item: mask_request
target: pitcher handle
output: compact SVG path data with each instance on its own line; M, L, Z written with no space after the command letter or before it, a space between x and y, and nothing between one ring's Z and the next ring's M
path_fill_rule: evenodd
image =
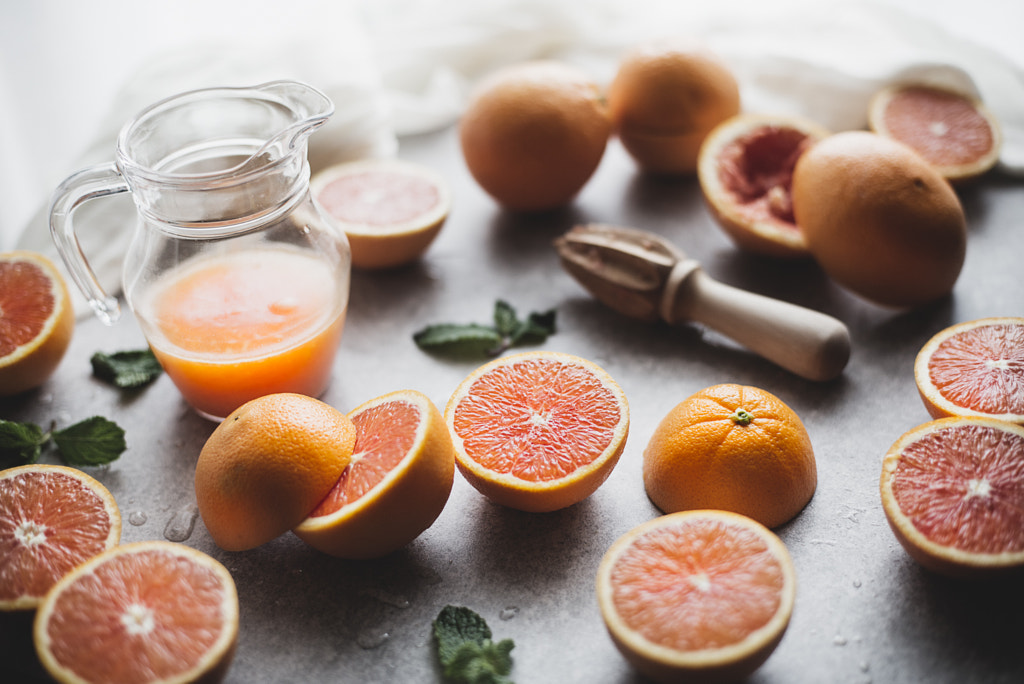
M51 201L49 213L50 231L58 251L74 282L85 296L96 315L107 325L113 325L120 317L120 308L116 297L108 295L101 286L81 249L72 220L72 214L82 203L88 200L129 191L129 186L115 164L110 162L87 167L71 175L56 188Z

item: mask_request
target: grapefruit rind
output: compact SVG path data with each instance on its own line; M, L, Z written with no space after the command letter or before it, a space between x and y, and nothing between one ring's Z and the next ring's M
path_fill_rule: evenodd
M462 382L448 401L445 411L445 419L452 436L457 468L470 484L494 503L526 512L549 512L562 509L584 500L596 491L611 473L625 446L629 429L629 416L628 403L623 391L607 372L591 362L574 355L557 352L541 351L515 354L492 361L479 367ZM471 394L475 382L494 369L528 360L541 360L580 366L595 376L612 395L620 410L619 420L614 429L612 437L600 455L565 477L547 481L529 481L509 474L496 472L481 465L468 454L455 423L457 409L461 401Z
M60 465L37 464L8 468L0 472L0 482L12 479L26 473L46 473L59 474L79 481L101 501L108 517L110 529L102 544L105 549L113 548L119 543L122 529L122 519L115 499L106 487L97 480L80 470ZM22 596L8 600L0 599L0 611L24 611L35 610L43 600L43 595ZM64 559L75 564L83 562L85 558L72 558L67 551L61 554ZM65 570L70 571L75 565L69 565ZM66 502L64 506L70 506L72 502Z
M759 523L743 515L719 510L693 510L667 514L638 525L618 539L606 552L599 566L596 583L598 603L608 632L617 648L627 660L643 674L659 682L729 682L741 680L759 668L776 649L788 627L794 607L796 594L796 573L788 550L779 537ZM612 573L619 558L634 542L649 531L699 518L719 520L728 525L738 526L753 531L763 540L778 563L784 579L778 609L769 621L738 642L723 647L686 652L654 643L626 624L614 606Z
M0 254L0 260L7 262L27 261L42 270L51 282L51 292L54 299L54 309L35 338L4 357L0 359L0 397L13 396L39 386L51 376L61 362L72 338L75 322L72 303L64 278L52 263L44 255L22 250Z
M950 577L960 579L989 579L1024 570L1024 550L995 553L981 553L971 552L936 543L924 535L901 509L893 493L893 482L904 450L913 443L941 429L968 426L981 426L1014 434L1024 440L1024 428L1007 422L988 418L966 417L949 417L931 421L918 426L903 434L889 449L883 460L880 487L883 509L890 527L900 544L911 557L926 569ZM1021 499L1024 500L1024 481L1020 481ZM1024 462L1024 449L1019 456Z
M439 234L451 210L452 194L449 184L440 174L425 166L413 162L391 158L379 158L342 163L321 170L310 180L310 192L315 199L326 187L339 179L361 173L378 171L401 174L424 180L432 185L438 193L438 202L424 213L410 220L384 225L374 225L364 222L350 222L336 216L333 217L347 235L351 251L352 265L357 268L371 270L395 268L413 262L423 255Z
M923 346L915 359L914 374L920 396L929 414L934 418L962 416L986 417L1024 425L1024 413L987 413L954 403L944 396L932 379L929 367L930 362L937 349L948 339L983 326L1018 326L1024 331L1024 317L990 317L960 323L946 328L933 335ZM1007 372L1020 374L1022 378L1018 385L1024 387L1024 367L1018 365L1013 368L1008 368Z
M218 682L222 680L233 659L237 643L239 616L239 604L236 586L229 572L220 562L201 552L185 545L163 541L143 541L113 547L78 566L62 578L47 595L36 615L33 627L33 636L39 658L46 670L57 680L69 684L90 684L70 667L59 662L52 651L52 639L47 627L63 592L80 579L90 575L101 565L115 558L129 554L156 553L184 558L209 570L217 577L223 590L220 631L216 640L195 665L172 677L160 680L162 684L184 684L192 682ZM104 649L97 649L94 658L103 657Z
M407 545L433 524L447 503L454 481L455 462L451 436L441 413L428 397L414 390L401 390L369 400L347 414L352 418L365 411L391 402L406 402L416 407L421 416L413 443L400 463L369 491L360 498L327 515L307 517L293 532L310 546L330 555L351 559L368 559L383 556ZM353 453L353 461L360 457Z
M929 158L924 150L916 150L924 156L944 178L955 184L971 180L987 172L998 163L1001 151L1003 137L1001 127L997 118L977 97L961 91L935 86L910 83L898 83L887 86L873 95L869 103L868 114L869 127L874 131L884 136L899 140L898 136L890 130L885 121L886 110L895 97L908 89L923 89L958 98L970 105L974 110L987 124L991 137L991 146L985 154L971 162L944 164ZM922 121L921 126L927 126L928 122Z
M736 245L749 251L779 258L806 258L811 256L806 239L796 223L765 213L751 211L754 206L771 202L770 191L753 202L744 202L727 184L723 177L723 153L732 145L744 138L752 138L759 133L767 135L773 132L792 132L804 137L788 153L795 165L794 153L828 136L831 132L811 120L793 116L764 114L739 114L725 120L713 129L703 141L698 158L697 174L706 205L714 219ZM791 191L787 188L781 188L788 197ZM789 168L788 173L791 178L793 168Z

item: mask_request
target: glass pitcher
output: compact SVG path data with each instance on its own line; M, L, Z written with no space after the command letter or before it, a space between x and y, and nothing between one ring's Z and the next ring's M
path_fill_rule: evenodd
M72 220L73 212L85 200L130 191L139 216L122 271L124 296L154 353L187 402L207 418L219 420L250 399L276 392L295 392L317 397L327 388L344 324L350 284L350 249L344 234L310 197L306 138L333 114L333 104L324 94L300 82L277 81L251 87L202 89L177 95L150 106L122 128L116 144L116 161L89 167L72 175L55 190L50 209L50 230L71 276L99 317L110 326L120 315L117 299L106 293L80 251Z

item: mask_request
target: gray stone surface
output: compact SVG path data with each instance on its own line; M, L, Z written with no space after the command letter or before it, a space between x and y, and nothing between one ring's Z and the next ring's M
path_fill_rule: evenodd
M456 202L448 223L422 263L390 273L354 273L347 326L325 401L346 411L369 398L400 388L419 389L443 408L450 394L476 364L438 359L416 349L411 334L429 323L487 321L498 297L522 311L557 308L559 330L542 347L577 354L600 364L621 384L630 402L632 422L625 453L609 479L590 499L558 513L528 514L493 506L457 475L450 502L434 525L406 549L372 563L342 561L319 554L290 534L247 553L224 553L213 544L196 512L192 480L197 455L214 426L189 411L166 376L135 396L125 396L89 377L91 353L139 347L144 341L130 316L111 329L92 319L80 322L71 348L55 377L36 392L0 403L0 417L63 425L97 413L113 418L127 430L128 451L112 466L89 470L113 491L125 518L123 542L173 537L218 558L234 574L241 602L240 643L227 682L440 682L430 634L431 621L445 604L469 605L488 621L496 638L515 639L513 679L518 682L632 683L641 681L616 651L603 628L592 585L604 549L628 529L659 514L644 494L640 471L643 447L668 409L695 391L722 381L756 385L781 397L803 418L815 448L820 482L812 502L793 522L777 530L795 558L799 584L794 618L780 648L750 680L758 683L847 682L1021 682L1024 668L1019 646L1024 600L1020 586L957 583L930 575L908 558L887 527L877 491L882 456L899 435L929 418L917 395L911 367L917 351L934 332L955 322L991 315L1024 315L1024 195L1020 185L995 177L961 191L971 231L966 264L952 298L909 313L881 309L844 292L811 263L775 262L742 254L726 239L705 210L696 180L657 180L640 176L617 143L612 143L600 169L571 208L550 215L526 217L505 214L472 182L450 131L402 140L401 156L431 165L450 178ZM623 318L591 299L560 267L551 240L579 221L614 222L654 231L675 242L724 282L821 310L847 322L853 339L853 356L842 378L828 383L805 382L698 326L643 325ZM17 666L17 680L28 679L31 666Z

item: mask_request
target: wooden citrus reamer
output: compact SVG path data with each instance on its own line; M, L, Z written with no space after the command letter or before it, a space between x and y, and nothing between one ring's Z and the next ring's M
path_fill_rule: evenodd
M555 246L567 271L600 301L626 316L647 321L662 319L673 325L693 321L714 329L780 366L807 379L821 381L833 379L841 374L851 356L849 331L842 322L823 313L721 283L705 273L699 263L659 236L638 229L596 224L575 227L555 241Z

